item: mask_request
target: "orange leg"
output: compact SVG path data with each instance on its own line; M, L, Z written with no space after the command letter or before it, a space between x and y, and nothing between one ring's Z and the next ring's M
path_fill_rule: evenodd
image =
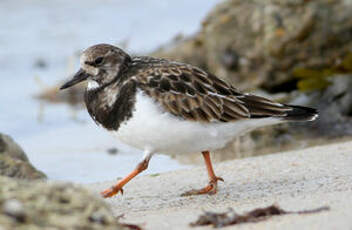
M212 195L215 194L217 191L217 180L224 181L221 177L217 177L214 172L211 161L209 151L204 151L202 153L206 166L208 174L209 180L210 180L208 185L205 187L201 189L194 189L186 192L181 195L184 196L195 195L208 194Z
M123 194L123 190L122 187L126 184L132 179L136 176L143 171L148 168L150 157L146 157L142 162L140 162L134 170L124 178L122 180L118 181L118 183L110 188L103 191L101 194L104 198L111 197L120 192Z

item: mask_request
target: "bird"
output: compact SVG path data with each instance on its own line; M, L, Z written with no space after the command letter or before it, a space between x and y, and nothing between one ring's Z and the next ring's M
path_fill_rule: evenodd
M216 194L218 188L218 181L224 181L221 177L216 176L211 161L210 152L221 148L240 135L260 127L293 121L314 121L318 116L318 111L313 108L279 103L263 97L243 92L211 73L190 64L148 56L131 56L123 50L110 44L99 44L88 47L80 56L80 68L74 76L60 87L61 91L83 81L87 81L84 99L88 112L96 124L104 128L121 141L144 152L143 157L134 170L111 187L101 192L103 198L111 197L119 193L123 194L123 188L132 179L147 168L151 158L155 153L168 154L188 154L198 152L203 156L209 178L209 182L205 187L184 192L180 195Z

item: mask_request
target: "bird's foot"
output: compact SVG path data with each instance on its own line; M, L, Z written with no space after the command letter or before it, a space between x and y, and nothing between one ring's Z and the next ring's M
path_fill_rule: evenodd
M102 192L101 191L101 195L105 198L111 197L119 193L120 191L122 195L123 194L123 190L121 186L117 185L114 186L111 186L113 187L107 189Z
M214 177L216 178L211 179L208 185L201 189L193 189L184 193L181 194L181 196L185 196L198 195L206 194L213 195L217 193L217 181L224 181L223 178L219 177Z

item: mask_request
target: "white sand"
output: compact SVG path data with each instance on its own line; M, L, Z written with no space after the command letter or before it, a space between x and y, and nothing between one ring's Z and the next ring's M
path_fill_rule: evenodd
M237 225L224 228L228 229L352 229L352 142L346 142L278 154L236 160L215 164L215 170L218 176L224 177L225 183L220 183L219 191L216 195L208 196L179 197L181 193L192 188L199 188L207 183L206 170L202 167L196 167L192 169L165 173L154 177L149 175L137 177L125 186L125 194L106 200L111 206L116 215L124 214L124 222L139 224L148 230L167 229L211 229L211 226L192 228L188 224L195 221L204 210L215 211L226 211L229 206L239 213L245 212L255 208L262 207L275 203L287 211L297 211L305 209L312 209L328 205L332 210L314 214L300 215L294 214L274 217L263 222ZM87 186L95 192L98 192L112 185L114 182L104 182Z

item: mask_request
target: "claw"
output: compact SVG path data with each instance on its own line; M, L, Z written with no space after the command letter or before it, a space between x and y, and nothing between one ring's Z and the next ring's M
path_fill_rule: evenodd
M103 191L101 194L104 198L111 197L115 195L119 192L121 192L121 194L123 194L123 190L122 187L141 172L145 170L148 166L149 161L151 157L151 154L147 154L143 161L141 161L133 171L125 177L117 182L117 184L116 184L110 188Z
M201 189L193 189L184 193L181 194L181 196L201 195L204 194L213 195L217 193L217 182L218 180L223 182L224 181L223 178L219 177L215 177L215 178L211 180L207 186Z
M111 197L115 195L119 192L121 192L122 196L123 194L123 189L118 187L119 186L112 186L111 188L107 189L102 192L101 191L101 195L105 198Z

